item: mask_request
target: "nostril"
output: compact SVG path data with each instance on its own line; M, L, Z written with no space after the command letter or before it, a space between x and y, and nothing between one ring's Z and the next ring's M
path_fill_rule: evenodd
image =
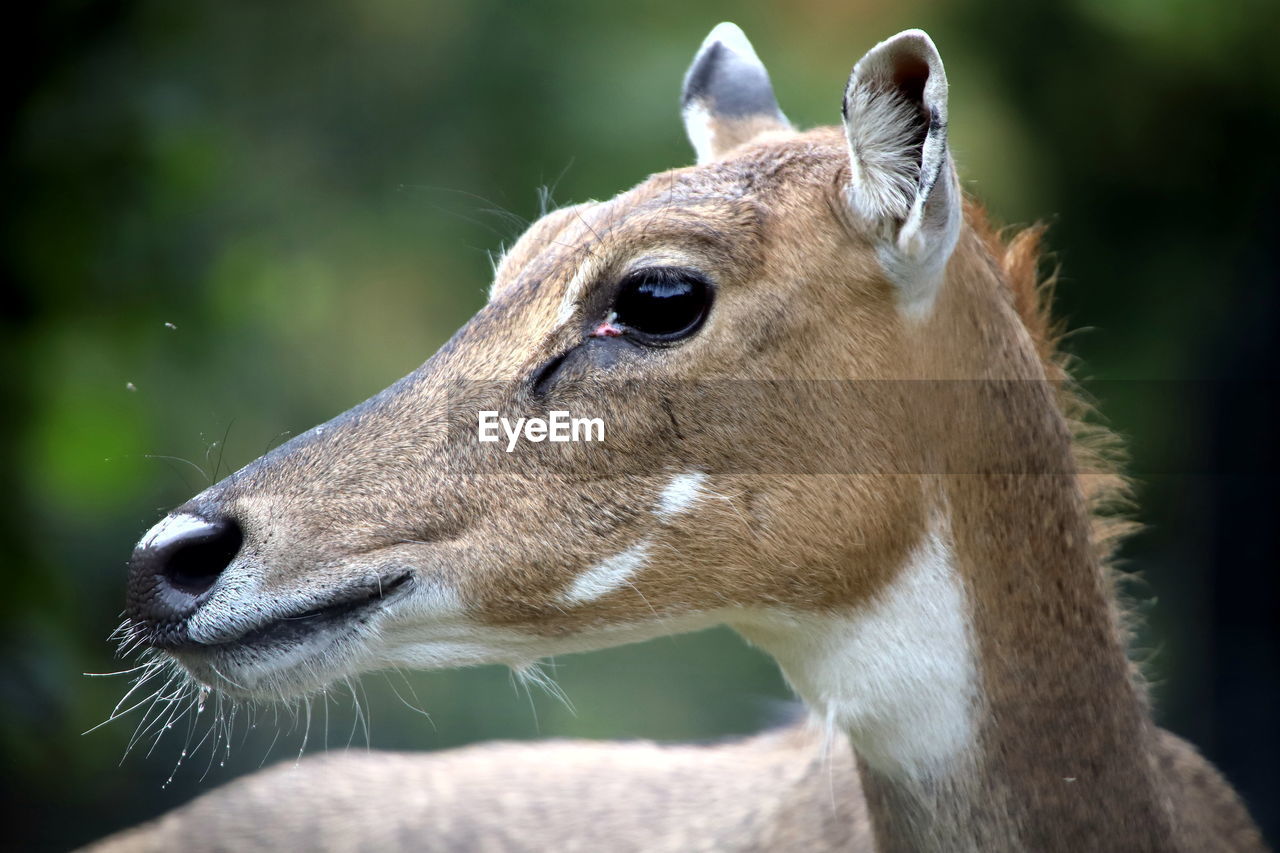
M150 644L156 647L177 648L191 640L187 635L187 620L196 612L219 578L236 557L244 542L243 528L233 519L216 516L211 518L180 511L165 518L144 535L130 558L126 610L133 623L147 628Z
M165 544L157 555L158 574L165 578L177 589L192 595L200 595L212 587L217 579L237 555L243 543L243 534L238 524L232 519L211 520L205 528L194 528L187 534L176 538Z

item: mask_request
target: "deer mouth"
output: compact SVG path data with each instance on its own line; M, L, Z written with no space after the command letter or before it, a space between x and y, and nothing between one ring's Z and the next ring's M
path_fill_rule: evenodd
M335 591L328 601L313 607L271 614L270 619L233 635L200 642L188 636L187 641L165 649L196 681L238 698L275 698L306 693L348 673L350 663L360 656L368 626L388 605L408 595L412 586L413 572L403 571L390 576Z
M360 623L392 601L406 594L413 576L409 570L394 575L343 589L322 605L272 615L270 620L249 628L233 636L203 641L187 635L184 642L171 644L166 650L184 657L223 656L243 651L261 653L298 646L321 634L349 628Z
M346 590L335 600L317 607L278 617L229 640L208 644L206 648L259 648L291 645L328 628L347 625L376 610L401 593L411 580L411 573L405 572L388 579Z

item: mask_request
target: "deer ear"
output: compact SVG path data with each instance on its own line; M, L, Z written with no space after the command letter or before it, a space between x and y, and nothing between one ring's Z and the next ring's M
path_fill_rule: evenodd
M958 237L961 220L961 196L947 142L947 84L942 61L930 37L921 30L907 30L875 46L855 65L844 94L843 114L851 161L851 177L847 190L848 203L859 220L867 224L877 240L880 259L889 277L901 287L904 304L928 309Z
M686 131L696 151L698 163L710 162L765 131L790 129L790 124L777 104L767 72L741 29L734 24L726 22L715 27L703 42L685 77L682 98L682 112Z

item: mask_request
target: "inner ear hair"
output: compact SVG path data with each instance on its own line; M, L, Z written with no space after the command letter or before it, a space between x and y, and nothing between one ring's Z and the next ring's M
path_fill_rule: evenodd
M929 192L946 157L945 150L947 84L940 60L930 38L921 31L907 31L877 45L855 65L847 85L843 105L844 122L849 142L854 172L850 196L857 213L874 220L904 222L921 195Z
M927 309L941 280L941 274L958 238L961 217L960 196L947 146L947 82L941 59L928 34L910 29L875 46L854 67L845 90L843 106L845 132L849 144L851 176L846 195L851 210L876 236L880 259L887 273L903 290L904 302Z
M919 97L924 81L909 77L905 81L913 86L916 98L897 85L897 81L875 80L853 88L844 101L844 113L855 171L856 191L851 195L856 211L869 220L887 219L899 226L908 215L919 187L923 148L930 126L929 111Z

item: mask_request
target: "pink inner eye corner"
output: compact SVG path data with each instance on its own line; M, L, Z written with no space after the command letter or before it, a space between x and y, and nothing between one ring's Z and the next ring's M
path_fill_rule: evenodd
M623 331L611 321L605 321L596 327L591 333L591 337L614 337L622 335Z

